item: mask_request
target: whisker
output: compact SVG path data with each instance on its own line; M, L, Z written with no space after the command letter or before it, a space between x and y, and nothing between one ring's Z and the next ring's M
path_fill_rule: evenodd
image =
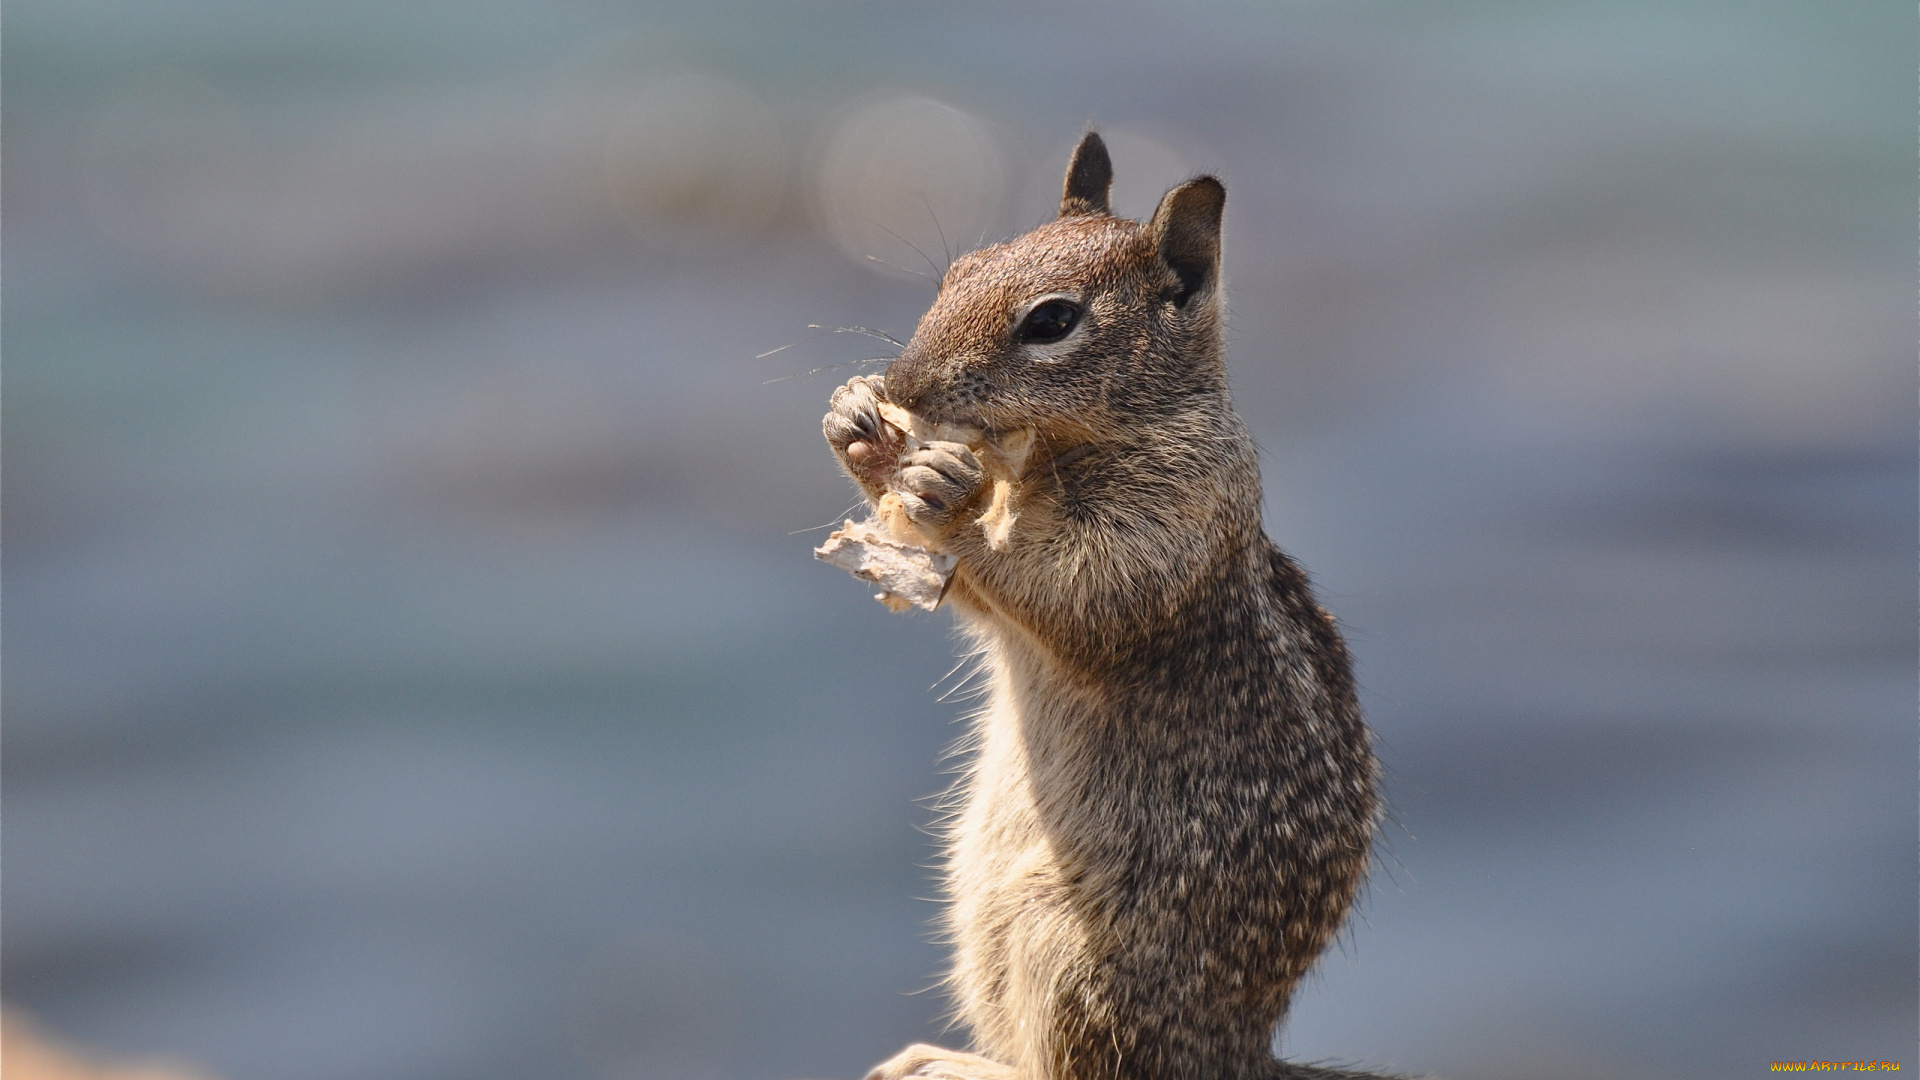
M929 256L910 241L878 222L871 222L875 226L913 250L923 258L936 275L943 277L944 272Z
M876 357L850 360L797 373L781 376L762 381L761 385L765 386L780 382L803 378L836 371L855 365L868 364L890 364L893 359L889 357Z
M880 259L876 256L869 254L865 258L890 269L932 280L932 276L914 269Z
M884 341L898 348L905 349L905 343L884 332L872 328L861 326L844 326L830 329L832 333L856 333Z
M853 513L862 506L862 501L850 505L840 516L840 520L833 521L826 524L790 531L786 535L793 536L825 529L836 528Z
M824 335L854 333L884 342L897 350L903 350L906 344L892 335L870 327L860 326L827 327L820 324L807 324L807 328L816 332L800 339L756 355L754 359L762 359L779 353ZM770 378L761 382L763 386L779 382L831 372L854 365L891 363L892 357L867 357L832 364L802 372Z
M942 243L943 253L947 260L948 268L950 268L954 257L950 246L938 221L937 216L932 210L930 204L923 190L918 193Z
M872 328L859 326L827 327L821 324L807 324L807 329L820 331L797 340L756 355L753 359L759 359L776 354L823 335L847 333L857 333L884 341L898 348L904 349L905 343L890 335Z
M754 359L761 359L781 352L812 340L830 332L818 324L807 324L808 329L821 332L807 335L797 340L756 355Z

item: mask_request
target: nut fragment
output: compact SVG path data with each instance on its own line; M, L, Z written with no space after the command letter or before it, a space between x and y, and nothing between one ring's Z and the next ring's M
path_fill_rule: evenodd
M891 402L878 403L878 411L885 422L923 444L936 441L958 442L976 449L987 441L987 434L980 429L964 425L930 422Z
M894 539L880 521L871 519L863 522L845 521L842 528L831 533L826 543L815 549L816 557L881 587L875 597L896 612L914 606L931 611L937 606L958 561L952 555Z
M966 425L930 422L891 402L880 402L878 408L883 421L920 443L939 441L958 442L968 446L980 458L992 485L987 508L975 522L981 528L991 550L1004 552L1018 513L1016 502L1018 482L1035 439L1031 429L996 434Z
M882 588L875 597L897 612L913 606L932 611L939 603L958 561L910 523L898 494L891 491L881 498L871 517L863 522L848 521L814 552L816 556ZM1018 482L1035 439L1032 431L992 433L971 426L930 422L893 403L883 401L877 404L882 420L914 444L957 442L967 446L979 457L992 487L985 510L975 519L992 551L1005 551L1018 515Z

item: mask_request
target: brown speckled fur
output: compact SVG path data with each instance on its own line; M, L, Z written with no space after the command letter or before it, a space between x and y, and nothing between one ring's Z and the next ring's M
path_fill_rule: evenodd
M1269 1047L1295 986L1341 927L1366 869L1378 812L1376 770L1342 638L1298 567L1263 534L1256 449L1228 401L1218 260L1223 187L1208 176L1175 188L1146 225L1107 212L1111 168L1098 135L1087 135L1070 166L1060 217L1022 236L956 259L908 346L882 379L856 380L836 393L825 426L831 445L871 499L899 490L912 520L959 558L948 598L981 653L989 688L946 836L947 927L956 951L949 983L978 1054L915 1045L876 1069L872 1076L976 1080L1331 1080L1363 1074L1276 1062ZM966 447L939 443L903 458L898 445L877 441L872 402L881 395L927 418L1004 431L1033 428L1041 440L1016 488L1017 521L1003 550L992 549L975 523L984 474ZM1082 306L1080 322L1057 344L1022 344L1016 328L1036 301L1056 295Z

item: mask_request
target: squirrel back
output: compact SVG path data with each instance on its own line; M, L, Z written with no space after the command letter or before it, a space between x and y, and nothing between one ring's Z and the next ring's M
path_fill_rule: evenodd
M1224 187L1206 176L1174 188L1144 225L1108 212L1111 166L1098 135L1088 134L1070 164L1059 218L1015 239L956 259L911 341L882 378L856 379L837 392L823 427L843 465L873 501L896 495L918 532L958 561L947 594L988 671L989 698L972 720L972 752L946 830L947 928L956 951L949 984L979 1054L911 1046L872 1075L1047 1080L1165 1080L1356 1076L1274 1061L1269 1046L1295 986L1340 928L1364 876L1378 812L1377 773L1343 641L1300 569L1264 535L1257 451L1229 401L1222 333L1220 242ZM983 528L987 470L965 444L897 440L876 414L884 400L932 422L988 432L1032 432L1033 447L1013 481L1011 528Z

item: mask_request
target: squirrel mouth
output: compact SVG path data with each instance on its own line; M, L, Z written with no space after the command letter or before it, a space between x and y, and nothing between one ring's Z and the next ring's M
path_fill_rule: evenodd
M969 428L992 434L1002 429L989 422L983 415L936 408L928 410L915 410L914 415L930 424L959 428Z
M996 440L1010 430L990 423L984 417L944 410L908 410L900 408L898 414L888 418L894 425L923 441L930 439L943 439L971 443L981 439Z

